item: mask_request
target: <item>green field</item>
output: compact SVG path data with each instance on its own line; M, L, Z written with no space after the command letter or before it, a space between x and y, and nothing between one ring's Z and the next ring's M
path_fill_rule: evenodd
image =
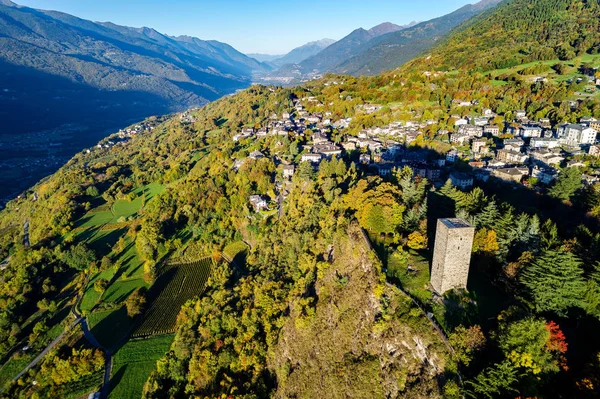
M431 299L432 295L428 289L430 277L429 261L414 251L408 252L408 261L405 265L397 252L390 254L387 260L388 270L388 274L391 270L395 270L396 272L394 277L398 279L400 284L403 289L424 303Z
M157 360L163 357L169 349L173 339L173 335L162 335L140 340L134 340L130 341L117 351L114 358L109 398L114 399L136 399L141 397L144 384L153 370L155 369Z
M132 279L122 280L117 280L110 285L102 297L102 303L112 303L119 304L127 299L133 292L139 288L144 287L148 288L148 284L143 279L139 278Z
M94 289L94 283L99 279L104 279L110 282L115 274L114 268L109 268L109 269L98 273L89 280L87 288L83 296L79 307L81 311L88 311L92 310L100 298L101 294Z
M90 329L100 344L106 348L113 348L128 333L132 325L132 319L130 319L124 306L120 307L121 308L94 312L87 316Z
M595 66L600 66L600 54L590 55L591 54L586 54L567 61L562 61L558 59L543 61L539 61L518 65L513 67L489 71L487 73L490 77L494 78L504 74L515 74L527 68L539 65L545 65L549 69L534 76L543 76L556 82L560 82L582 76L578 69L585 63L589 63ZM567 73L560 75L550 68L557 64L564 64L567 68ZM493 81L492 85L500 85L507 84L507 82L499 81Z
M248 245L242 241L238 241L227 245L223 250L223 255L226 259L234 261L238 266L242 266L245 264L245 260L248 250Z
M143 266L143 262L140 258L134 243L128 238L126 240L126 248L120 256L119 260L121 264L119 271L128 278L136 277L143 278L144 271Z
M202 293L214 262L210 256L198 261L184 264L167 265L149 292L149 301L150 305L143 317L142 321L137 327L132 336L136 337L170 333L174 332L177 317L182 305L190 299Z
M75 232L78 239L86 241L92 245L98 245L104 248L106 243L115 242L123 232L121 228L116 227L107 231L101 229L111 227L111 225L115 225L124 219L135 218L144 205L150 201L157 195L165 190L165 186L157 183L153 183L134 190L136 196L134 200L120 199L115 202L110 209L104 204L92 209L75 223ZM117 236L114 240L112 236ZM117 235L115 231L119 232Z

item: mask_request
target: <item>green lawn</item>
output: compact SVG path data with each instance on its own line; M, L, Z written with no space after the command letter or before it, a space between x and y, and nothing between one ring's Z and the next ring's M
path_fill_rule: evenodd
M129 331L132 325L132 320L127 314L126 308L123 305L121 308L94 312L87 316L88 324L91 331L102 346L106 348L113 348Z
M135 243L128 238L126 240L126 248L120 256L119 261L121 262L120 271L123 275L129 278L137 277L139 278L143 277L144 271L143 266L143 262L140 258L135 246Z
M89 212L76 222L75 228L84 228L101 226L105 224L110 222L113 218L113 214L109 211L102 211L100 212Z
M394 273L393 277L397 279L403 289L424 303L433 297L428 289L430 277L429 262L426 258L411 250L408 256L408 262L403 261L397 252L390 254L387 260L388 274ZM411 270L408 270L409 266Z
M248 251L248 246L242 241L238 241L228 244L223 250L223 254L231 259L235 261L243 261Z
M111 386L109 398L114 399L137 399L141 397L144 384L156 366L156 362L167 353L173 340L173 335L164 335L152 337L147 339L130 341L117 351L114 357L113 369L111 379Z
M110 282L115 274L115 270L112 267L107 270L100 272L95 275L89 280L88 285L81 301L80 306L80 311L91 311L100 298L100 293L94 289L94 283L99 279L104 279Z
M99 230L87 241L87 245L98 253L98 255L105 255L111 252L112 248L123 234L125 234L126 230L125 228L114 230Z
M153 183L146 185L143 189L145 190L146 200L147 202L154 198L157 195L165 191L165 186L161 184L157 183Z
M100 227L110 224L117 223L121 217L127 218L136 216L143 206L153 199L157 195L165 190L165 186L157 183L152 183L133 191L138 196L132 201L124 199L117 200L109 210L105 204L91 210L76 222L75 226L77 239L85 241L96 249L102 251L106 249L109 244L114 244L123 232L122 230L103 231Z
M144 287L148 288L149 285L141 278L133 278L135 279L119 280L116 281L108 287L102 298L102 302L107 303L120 303L124 301L129 295L139 288Z
M485 73L492 77L496 77L503 74L510 73L517 73L522 70L537 65L545 65L549 67L548 71L542 72L537 76L544 76L551 80L558 82L566 81L566 80L582 76L579 72L579 67L585 63L590 63L596 66L600 65L600 54L586 54L567 61L562 61L558 59L543 61L539 61L518 65L513 67L489 71ZM569 70L563 75L558 75L555 71L550 69L553 66L560 63L566 65ZM492 85L503 85L502 81L493 81Z

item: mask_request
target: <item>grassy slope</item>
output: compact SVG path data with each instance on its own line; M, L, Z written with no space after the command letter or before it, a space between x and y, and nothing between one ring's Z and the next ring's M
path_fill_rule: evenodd
M173 335L161 335L142 340L135 340L129 342L119 349L114 358L113 373L111 379L111 387L109 398L114 399L136 399L141 397L143 386L152 371L156 366L156 361L160 359L168 351L173 340Z
M137 197L134 201L122 200L117 200L110 211L103 205L91 210L76 224L76 233L79 239L84 238L89 246L100 253L110 253L112 247L125 232L124 228L112 230L101 230L107 225L115 223L122 217L128 218L137 216L142 207L165 189L164 185L154 183L135 190ZM97 274L91 278L81 303L81 311L91 311L98 302L121 302L136 289L149 286L143 279L143 263L140 259L134 244L131 240L126 239L126 249L113 261L122 264L117 272L112 268ZM108 280L111 284L102 296L94 290L93 283L100 278Z
M128 316L125 307L120 307L120 308L94 312L88 316L88 321L91 331L97 339L100 344L106 348L113 348L127 333L132 325L132 321Z

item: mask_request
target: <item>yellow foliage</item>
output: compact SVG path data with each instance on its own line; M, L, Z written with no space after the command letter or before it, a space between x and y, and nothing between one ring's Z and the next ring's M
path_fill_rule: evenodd
M419 232L412 232L408 237L408 241L407 245L412 249L418 250L421 249L425 249L427 246L427 238L424 236Z

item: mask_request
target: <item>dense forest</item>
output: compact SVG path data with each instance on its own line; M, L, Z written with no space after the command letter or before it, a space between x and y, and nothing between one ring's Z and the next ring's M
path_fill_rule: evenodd
M430 58L417 59L413 65L421 64L447 70L457 68L484 71L511 67L534 61L558 59L567 60L586 53L597 54L600 46L600 35L598 27L598 18L600 14L600 4L596 0L584 1L556 0L508 0L501 3L495 8L475 17L457 28L444 43L433 50Z

